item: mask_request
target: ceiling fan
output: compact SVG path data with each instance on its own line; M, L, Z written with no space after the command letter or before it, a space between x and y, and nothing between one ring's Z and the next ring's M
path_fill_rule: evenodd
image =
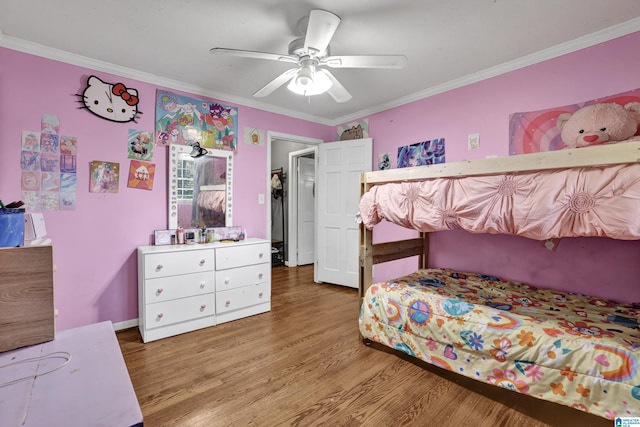
M401 69L407 64L407 57L403 55L369 55L331 56L329 44L341 20L337 15L325 10L316 9L311 11L308 17L304 17L298 21L298 27L305 36L292 41L289 45L287 54L282 54L224 48L218 47L210 49L211 54L222 54L249 58L262 59L293 63L297 65L281 74L252 95L256 97L266 97L289 81L287 88L295 93L306 96L310 96L327 92L336 102L341 103L348 101L353 97L326 67L335 68L368 68Z

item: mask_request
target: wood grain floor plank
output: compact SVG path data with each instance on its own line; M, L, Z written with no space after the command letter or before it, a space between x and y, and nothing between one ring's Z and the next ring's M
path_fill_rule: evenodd
M312 266L294 268L278 267L272 270L272 311L209 328L143 344L136 328L120 331L117 335L144 416L145 426L207 426L441 426L612 426L609 421L565 407L487 385L415 360L379 345L365 346L359 336L357 321L358 299L357 290L331 285L314 283Z

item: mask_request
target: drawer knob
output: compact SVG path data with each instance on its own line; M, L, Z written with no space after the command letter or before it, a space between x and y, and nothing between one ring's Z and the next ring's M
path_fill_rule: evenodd
M205 265L206 261L205 259L201 259L199 264L202 266Z
M163 318L164 314L162 313L158 313L157 316L158 320L159 319Z
M263 296L263 292L260 292L259 295L260 298L264 297Z
M203 281L203 282L200 283L200 287L203 288L204 288L206 284L207 283Z
M163 269L163 265L162 264L158 264L156 268L156 271L159 271Z
M262 279L263 277L263 273L259 273L258 276L259 279Z
M225 303L226 306L229 306L231 302L230 300L226 300Z
M260 257L258 258L263 258L264 254L265 253L260 252L258 256Z
M162 293L163 292L163 288L159 288L158 287L157 292L158 295Z
M229 284L230 283L230 279L228 277L226 278L225 278L224 282L225 284Z
M201 304L200 309L202 311L204 311L206 308L206 304Z

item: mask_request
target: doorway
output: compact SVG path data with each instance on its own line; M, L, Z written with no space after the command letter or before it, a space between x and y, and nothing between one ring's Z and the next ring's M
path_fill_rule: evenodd
M298 232L299 228L298 219L308 220L306 214L299 215L298 202L302 198L303 206L308 206L309 200L313 200L313 193L309 195L303 191L316 191L312 185L307 185L307 190L298 188L297 158L313 158L315 163L315 147L323 142L323 140L273 132L268 132L267 145L268 143L267 158L268 169L271 173L268 181L267 214L267 235L272 243L272 258L274 266L279 264L278 260L281 255L284 265L292 267L298 265ZM283 190L274 192L273 185L278 185L279 180ZM274 174L278 174L278 180L272 178ZM295 163L292 167L290 158ZM306 164L308 167L308 160L303 160ZM307 230L310 225L306 223ZM311 179L315 179L315 173Z
M373 140L369 138L324 143L318 147L316 176L317 176L316 245L317 250L314 277L315 282L323 282L357 288L359 271L359 226L356 220L356 215L359 211L360 191L360 177L362 172L371 171Z
M291 267L315 263L315 246L316 192L316 163L317 147L312 147L289 153L289 163L290 177L289 186L290 202L288 208L289 221L288 236L288 265Z

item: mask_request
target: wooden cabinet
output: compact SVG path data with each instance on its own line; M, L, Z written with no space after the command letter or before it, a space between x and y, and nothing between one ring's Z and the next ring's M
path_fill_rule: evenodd
M192 245L146 246L138 247L139 305L139 328L144 342L150 341L269 311L271 290L270 245L265 239L247 239L241 242Z
M53 258L51 246L28 246L30 247L0 248L0 352L53 340L55 335L53 295Z

